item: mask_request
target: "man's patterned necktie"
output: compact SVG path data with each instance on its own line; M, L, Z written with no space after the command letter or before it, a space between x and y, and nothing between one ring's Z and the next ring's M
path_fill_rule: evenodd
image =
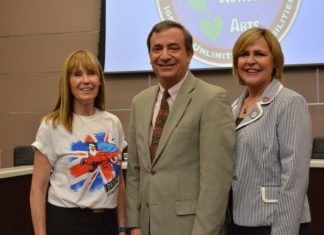
M167 100L170 96L170 95L167 90L164 90L163 95L161 102L159 111L156 118L155 125L153 130L152 143L151 141L150 151L151 159L153 162L155 155L156 151L158 147L159 141L162 134L163 128L168 116L169 112L169 106Z

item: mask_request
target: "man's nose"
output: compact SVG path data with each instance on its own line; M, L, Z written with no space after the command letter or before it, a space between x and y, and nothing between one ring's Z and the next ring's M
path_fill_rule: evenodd
M168 49L166 48L162 50L161 53L161 58L164 59L169 59L170 57L170 53Z

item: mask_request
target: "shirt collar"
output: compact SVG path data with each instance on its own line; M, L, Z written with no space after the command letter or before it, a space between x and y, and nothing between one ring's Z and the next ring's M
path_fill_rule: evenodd
M170 99L171 97L172 101L175 101L177 94L185 80L186 79L189 72L187 70L187 72L184 77L184 78L180 80L180 81L170 88L169 87L168 92L170 95ZM159 92L162 97L162 95L165 89L160 85L162 84L159 84L160 89Z

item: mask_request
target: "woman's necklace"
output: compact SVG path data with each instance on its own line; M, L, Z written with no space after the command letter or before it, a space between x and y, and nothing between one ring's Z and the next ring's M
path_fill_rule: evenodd
M248 113L250 107L254 106L258 98L259 97L255 97L257 98L251 99L246 98L244 101L242 109L242 114L245 115Z

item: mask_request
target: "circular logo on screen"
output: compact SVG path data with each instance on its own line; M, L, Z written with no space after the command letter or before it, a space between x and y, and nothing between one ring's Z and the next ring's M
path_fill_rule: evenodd
M232 63L232 55L231 50L236 40L242 32L252 27L262 27L270 29L280 42L283 39L293 24L296 16L298 12L301 0L220 0L189 0L185 1L173 0L156 0L156 4L162 21L167 19L176 21L182 24L190 31L193 36L194 40L193 46L195 59L210 66L216 66L229 67Z

